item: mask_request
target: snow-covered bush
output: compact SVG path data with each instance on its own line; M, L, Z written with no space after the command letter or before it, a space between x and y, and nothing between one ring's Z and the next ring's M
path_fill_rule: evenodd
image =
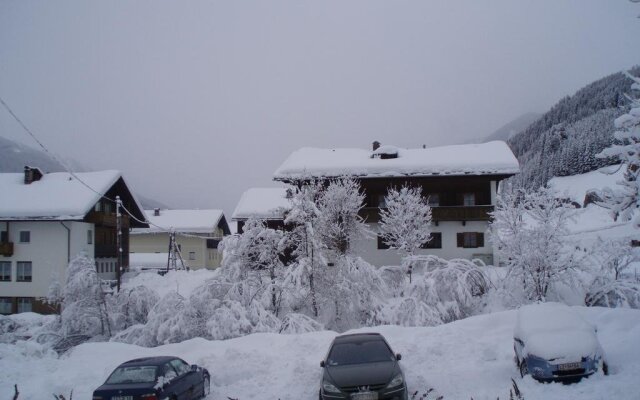
M112 309L111 316L115 330L122 330L134 325L146 323L150 312L159 300L158 296L154 291L143 285L139 285L129 289L125 289L120 291L111 298L110 305Z
M482 269L471 261L459 259L453 260L446 260L433 256L416 256L405 259L404 263L411 263L414 267L414 279L410 282L398 276L397 270L386 269L383 273L384 277L392 279L390 286L394 288L394 297L385 300L384 305L376 312L374 323L387 323L414 326L430 326L448 322L466 317L473 314L480 304L481 297L489 291L489 281ZM405 266L399 270L406 270Z
M585 298L585 304L589 306L634 308L640 308L640 283L624 280L612 280L604 278L599 278L594 281Z
M505 281L511 291L521 290L527 300L544 301L554 283L560 282L570 286L574 284L574 271L583 264L580 255L575 246L569 238L568 224L573 218L575 210L572 205L555 198L551 189L542 188L535 192L513 191L503 191L498 198L490 228L491 239L497 246L497 251L500 262L506 266L508 272Z
M325 329L323 325L319 323L310 317L303 314L295 313L289 313L282 318L281 324L278 332L284 334L294 334L311 332L315 331L319 331Z
M598 276L606 277L611 280L617 280L623 278L627 269L635 262L640 261L640 250L631 246L630 239L626 238L620 239L603 239L599 238L591 252L591 261Z
M79 336L92 337L100 335L111 336L110 320L105 299L105 295L102 290L101 281L97 274L93 260L82 254L70 261L67 273L67 279L62 291L61 332L64 337Z

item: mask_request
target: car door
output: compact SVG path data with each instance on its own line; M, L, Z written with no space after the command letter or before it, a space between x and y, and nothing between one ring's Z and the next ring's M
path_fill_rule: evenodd
M181 391L179 379L179 375L173 366L168 362L163 365L161 371L161 375L163 382L163 388L164 396L170 398L174 396L179 399L181 395Z
M197 391L194 378L195 374L191 372L190 366L187 363L180 359L174 359L170 361L171 366L175 369L178 375L176 382L176 390L179 391L178 398L180 400L190 400L195 399Z

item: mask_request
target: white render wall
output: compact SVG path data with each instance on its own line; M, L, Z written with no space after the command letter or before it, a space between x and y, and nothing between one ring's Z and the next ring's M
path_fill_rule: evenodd
M487 232L488 226L488 222L484 221L469 221L464 225L459 221L449 221L445 222L440 222L438 227L432 222L431 229L432 232L442 232L442 249L422 249L418 250L417 255L426 255L431 254L445 259L462 258L469 259L478 258L478 255L488 255L493 256L493 248L489 242ZM400 265L401 261L401 256L399 252L393 249L377 249L377 236L366 239L363 239L357 242L354 247L354 253L359 255L368 262L376 266L396 265ZM484 233L484 247L474 248L465 248L457 247L457 234L462 232L480 232ZM379 227L378 223L366 224L374 234L377 234Z
M9 222L9 241L14 243L14 254L10 257L0 256L0 261L11 261L11 282L0 282L0 296L7 297L45 297L50 284L55 278L64 283L68 262L68 254L72 259L84 250L91 258L94 253L94 245L87 243L87 231L91 230L95 234L94 224L70 221L30 221L26 222ZM32 282L17 282L17 261L32 261ZM20 243L20 231L30 231L30 243ZM5 222L0 222L0 230L8 230ZM63 224L70 228L69 236ZM67 245L69 237L70 243L69 252Z

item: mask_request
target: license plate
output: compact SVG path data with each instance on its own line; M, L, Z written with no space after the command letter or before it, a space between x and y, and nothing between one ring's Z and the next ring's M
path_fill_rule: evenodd
M358 393L354 393L351 395L351 399L356 400L377 400L378 398L378 393L376 392L360 392Z
M559 364L558 367L559 370L564 371L571 370L580 369L582 366L580 362L573 362L575 363L571 363Z
M133 396L113 396L112 395L111 400L133 400Z

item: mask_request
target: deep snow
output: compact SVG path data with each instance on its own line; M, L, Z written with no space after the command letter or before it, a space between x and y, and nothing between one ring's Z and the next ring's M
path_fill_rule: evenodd
M117 364L132 358L150 355L174 355L207 368L212 373L212 392L208 399L226 399L230 397L240 399L316 399L321 372L319 364L336 332L325 331L304 334L286 335L261 333L224 341L208 341L199 338L154 348L146 348L120 343L87 343L79 346L60 358L30 342L20 342L16 345L0 344L0 399L11 399L14 383L18 384L22 399L47 399L54 393L69 393L72 388L76 399L90 398L92 390L101 384ZM376 331L384 334L395 351L403 354L402 364L410 390L423 393L432 386L447 399L506 399L512 378L516 380L526 399L637 399L640 392L640 314L638 310L574 307L576 311L598 327L598 336L610 363L611 376L594 376L574 385L541 384L528 377L520 378L513 361L512 340L517 311L507 311L477 316L436 327L407 327L389 326L360 329L356 331Z

